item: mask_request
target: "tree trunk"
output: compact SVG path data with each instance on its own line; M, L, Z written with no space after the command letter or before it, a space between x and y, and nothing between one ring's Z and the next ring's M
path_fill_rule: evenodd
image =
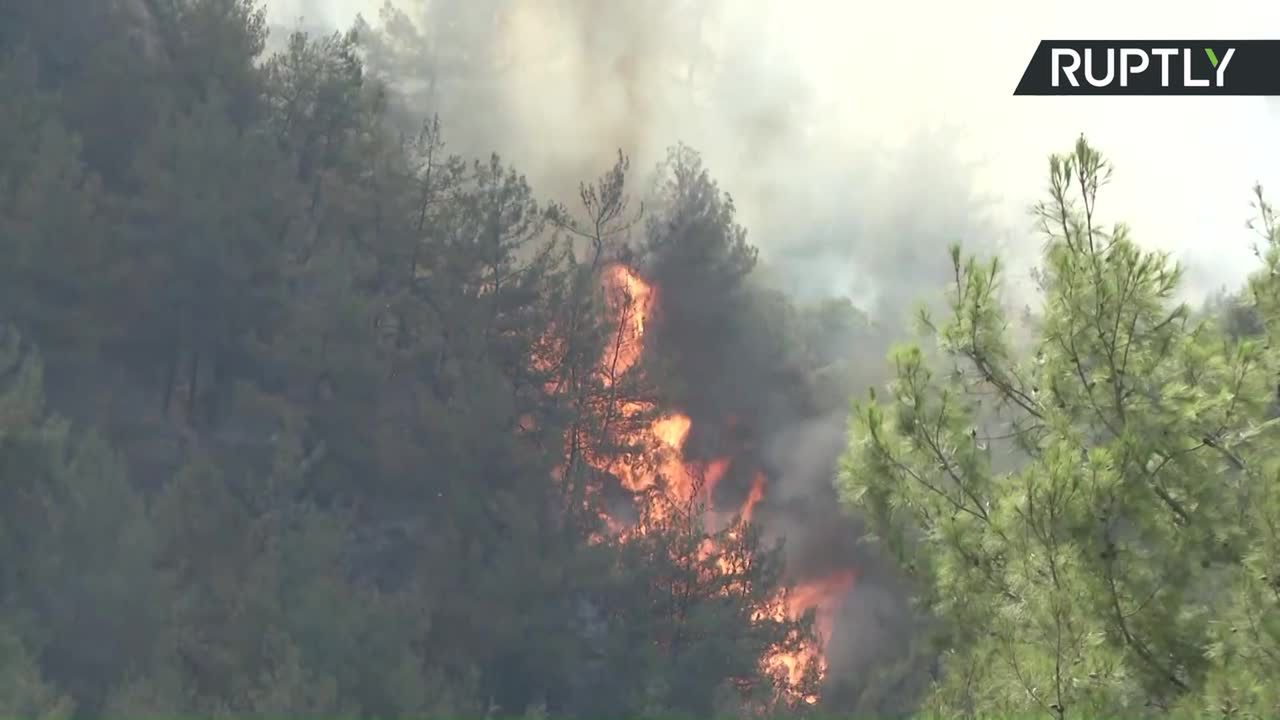
M200 356L198 351L193 351L190 364L187 411L187 419L189 425L195 420L196 406L196 401L198 389L198 380Z
M162 415L167 418L169 411L179 365L179 351L175 348L172 352L168 363L168 367L162 393Z

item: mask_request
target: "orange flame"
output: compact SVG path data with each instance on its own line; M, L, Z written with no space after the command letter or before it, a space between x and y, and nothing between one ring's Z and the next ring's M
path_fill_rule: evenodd
M796 621L811 610L815 611L814 624L820 643L818 647L805 647L795 652L777 652L764 659L767 666L782 673L792 685L800 684L806 669L811 662L816 663L820 678L824 677L828 668L824 651L829 644L834 633L835 621L840 605L853 586L855 577L854 572L845 570L826 577L798 584L789 589L779 614ZM810 694L799 698L808 704L816 704L818 696Z
M730 468L730 460L724 457L704 464L686 461L683 450L694 426L691 417L676 412L658 418L639 430L616 428L624 445L648 450L618 452L610 455L588 447L583 453L589 464L616 477L623 487L640 498L654 492L660 478L664 481L661 494L643 507L650 520L661 522L672 507L687 507L699 499L706 502L708 529L727 516L714 510L714 490ZM832 636L838 604L853 585L853 573L840 573L832 577L793 586L756 613L757 619L796 620L813 609L819 645L807 645L796 652L775 652L761 659L762 667L794 686L801 682L806 668L815 662L821 678L827 672L823 650ZM607 306L617 325L610 342L596 369L602 386L613 389L621 378L638 365L644 351L644 332L659 293L630 268L622 264L612 264L603 271L601 281ZM757 471L747 498L737 512L743 524L751 524L757 507L767 495L767 476ZM619 401L611 413L621 426L634 427L634 421L656 409L650 401ZM603 518L611 534L623 538L645 532L645 525L628 528L608 515ZM545 371L554 365L544 358L554 356L562 349L556 341L548 341L534 368ZM707 538L699 548L703 560L717 552L714 540ZM727 557L720 557L716 563L726 575L735 571ZM810 704L818 702L815 695L792 697ZM727 424L734 425L737 418L729 418Z
M621 264L614 264L605 269L602 278L607 303L617 318L618 325L609 355L601 366L604 381L607 387L635 366L643 352L643 339L647 320L652 308L655 297L654 290L629 268Z
M741 515L744 523L750 523L752 519L755 506L763 499L765 487L765 477L763 473L757 473L755 477L748 497L741 511Z

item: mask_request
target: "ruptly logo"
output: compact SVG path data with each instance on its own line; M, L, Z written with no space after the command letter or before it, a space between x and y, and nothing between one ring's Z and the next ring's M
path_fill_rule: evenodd
M1042 41L1032 57L1014 95L1280 95L1280 40L1238 40L1234 41Z

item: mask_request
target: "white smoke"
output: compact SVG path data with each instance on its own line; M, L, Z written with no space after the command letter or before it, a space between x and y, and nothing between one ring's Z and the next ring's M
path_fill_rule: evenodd
M985 4L981 13L966 5L851 4L837 0L665 0L641 3L611 0L475 0L489 3L506 18L494 46L503 106L486 110L507 116L501 137L486 138L545 192L564 192L607 167L619 146L644 170L677 140L693 145L734 198L766 261L792 266L794 282L863 299L921 283L915 261L939 253L953 239L984 247L1000 245L1014 262L1030 263L1039 250L1025 211L1044 187L1047 154L1067 150L1081 131L1117 163L1117 177L1102 209L1106 218L1130 222L1140 242L1171 251L1189 264L1189 293L1198 295L1223 284L1234 285L1253 265L1248 230L1250 189L1255 180L1280 189L1280 116L1276 102L1253 98L1014 98L1011 93L1038 41L1053 37L1254 37L1280 27L1280 4L1250 0L1210 13L1193 1L1116 3L1091 0L1056 7L1005 0ZM380 6L372 0L267 0L273 22L348 25L358 12L373 20ZM920 145L931 129L953 128L945 144ZM425 0L395 0L418 16Z

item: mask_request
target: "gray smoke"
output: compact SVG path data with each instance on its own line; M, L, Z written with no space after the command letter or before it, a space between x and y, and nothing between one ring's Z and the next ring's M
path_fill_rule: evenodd
M955 133L922 126L893 151L875 140L850 136L849 125L886 113L885 107L869 105L853 116L830 106L776 28L783 18L779 4L762 0L655 0L646 4L605 0L395 0L423 46L416 55L402 53L394 84L415 73L415 88L427 83L433 62L449 69L451 88L418 97L417 117L440 112L451 149L474 156L497 151L528 177L535 188L550 199L572 203L579 182L608 168L619 148L631 156L638 181L679 141L694 147L734 199L774 281L802 300L842 294L895 325L928 288L945 280L946 244L960 240L975 248L989 248L1003 236L992 219L991 200L975 192L974 167L958 155ZM277 0L268 6L277 22L289 25L301 16L311 25L360 14L376 29L381 13L375 4Z
M948 240L964 240L976 250L1000 246L1021 269L1033 262L1039 247L1024 209L1043 193L1047 153L1065 149L1083 131L1117 162L1119 173L1105 200L1107 217L1130 222L1140 242L1169 250L1189 264L1188 295L1199 295L1238 281L1254 264L1249 252L1249 187L1256 181L1280 188L1280 118L1273 101L1255 98L1012 98L1011 93L1037 41L1047 36L1186 36L1190 17L1196 33L1233 38L1280 25L1280 5L1262 0L1244 0L1229 13L1206 16L1194 0L1142 0L1122 6L1099 0L1058 7L999 0L982 14L963 6L863 6L831 0L654 0L642 3L603 0L394 0L436 46L466 49L468 100L445 113L455 149L471 153L497 149L530 176L540 191L556 199L571 197L578 181L608 168L618 147L632 154L634 168L648 168L678 139L696 148L736 199L766 261L791 266L791 285L850 295L870 305L888 288L921 287L923 278L912 264L894 266L895 253L928 257ZM380 0L266 0L273 21L291 26L299 17L346 27L359 13L376 25ZM903 170L901 162L911 156L931 156L925 174ZM921 236L896 225L903 216L932 231ZM944 140L929 133L940 122L957 129ZM409 63L423 73L426 61Z

